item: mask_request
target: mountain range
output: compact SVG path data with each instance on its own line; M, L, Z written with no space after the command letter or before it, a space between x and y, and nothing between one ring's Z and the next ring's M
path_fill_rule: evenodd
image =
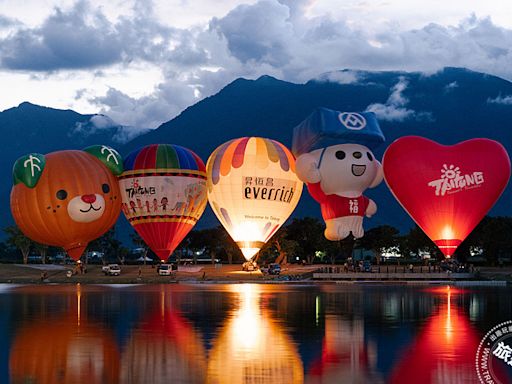
M29 152L47 153L59 149L82 148L92 144L102 143L115 147L125 156L134 149L152 143L170 143L182 145L195 151L205 162L212 151L227 140L243 136L256 136L269 137L291 146L293 128L319 106L342 111L359 111L370 110L376 113L387 141L374 152L380 160L387 145L397 138L406 135L419 135L448 145L476 137L485 137L500 141L512 155L512 83L497 77L460 68L446 68L436 73L374 72L347 70L327 73L303 84L296 84L265 76L252 80L240 78L227 85L215 95L206 98L184 110L181 114L152 131L143 130L142 134L123 144L119 143L126 137L124 128L102 115L82 115L70 110L60 110L24 103L0 113L0 129L3 139L0 143L0 173L6 182L0 185L0 225L4 227L12 222L9 210L9 196L12 165L17 158ZM383 182L379 187L365 193L377 202L379 210L376 216L366 222L366 228L389 223L403 231L412 226L412 222L390 193ZM314 216L320 217L319 207L305 191L297 208L292 217ZM510 185L490 213L493 215L512 215L512 193ZM199 222L198 227L211 227L219 223L209 209Z

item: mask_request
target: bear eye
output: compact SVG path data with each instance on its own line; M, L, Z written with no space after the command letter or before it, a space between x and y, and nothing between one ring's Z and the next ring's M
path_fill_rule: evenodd
M110 188L108 184L102 184L102 190L104 194L105 192L105 194L110 192Z
M67 192L65 190L61 189L62 190L57 191L56 195L57 199L61 200L65 200L67 197Z
M360 159L362 156L361 152L357 151L353 153L353 157L357 159Z
M373 157L371 153L369 152L367 152L367 156L370 161L373 161Z
M344 159L346 155L344 151L338 150L340 151L336 151L335 155L337 159L342 160Z

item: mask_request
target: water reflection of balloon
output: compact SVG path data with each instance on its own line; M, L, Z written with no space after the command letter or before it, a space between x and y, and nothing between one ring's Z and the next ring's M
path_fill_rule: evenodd
M108 147L99 145L86 148L84 151L72 150L54 152L46 155L30 154L17 160L13 168L14 178L14 185L11 192L11 210L16 223L24 234L33 240L43 244L63 247L73 260L78 260L89 242L105 233L115 222L119 216L121 204L118 184L115 176L122 172L122 159L116 151Z
M124 349L122 357L122 370L121 383L201 383L205 382L206 368L206 353L201 339L192 326L177 310L167 308L165 292L161 292L160 307L156 310L137 328L132 331L132 335Z
M447 256L451 256L462 242L491 208L505 188L510 176L510 160L504 147L496 141L485 139L473 139L451 146L444 146L421 137L410 136L400 138L390 145L384 154L383 161L385 180L396 198L413 219L441 250Z
M124 164L125 171L119 178L123 206L123 212L130 223L148 245L162 260L166 260L197 222L206 207L206 181L205 166L203 162L195 153L188 149L177 145L165 144L154 144L142 148L131 153L126 157Z
M11 383L65 384L72 383L119 383L119 352L113 337L101 324L88 321L80 311L81 292L79 285L76 294L76 305L66 314L27 324L20 327L15 335L11 349L9 362Z
M377 375L374 363L376 359L376 350L365 340L364 323L362 319L350 321L342 318L339 316L330 314L325 316L325 336L323 340L322 351L321 357L313 363L307 373L305 382L308 383L375 383L375 384L384 382L382 378Z
M247 260L251 259L279 228L293 211L299 200L302 190L303 184L296 175L294 158L290 151L282 144L274 140L256 137L244 137L224 143L213 152L207 163L208 185L208 198L211 206L219 220L239 247Z
M303 367L301 359L293 342L283 331L278 324L260 309L260 287L257 285L243 284L241 293L238 286L234 288L239 296L239 306L228 321L215 340L209 356L207 372L207 383L220 383L224 384L239 383L246 383L249 378L252 382L265 384L284 383L303 383Z
M425 326L418 335L413 345L406 349L402 355L402 358L392 370L390 382L396 384L413 382L417 384L444 383L474 383L476 379L475 363L476 351L480 340L476 331L469 322L466 315L462 311L453 301L458 292L452 292L451 287L445 287L443 295L446 301L439 307L435 314L428 319Z

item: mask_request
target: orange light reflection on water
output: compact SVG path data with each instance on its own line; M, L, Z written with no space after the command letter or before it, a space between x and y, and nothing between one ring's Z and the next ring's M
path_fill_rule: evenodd
M245 284L232 287L238 298L238 305L215 340L209 355L207 375L207 383L220 383L224 384L253 382L270 384L279 383L303 383L303 369L302 362L295 345L282 329L260 305L261 297L261 287L256 284Z
M100 324L83 319L81 308L82 292L79 284L73 290L69 289L65 294L72 304L66 313L54 315L49 318L26 323L17 330L11 349L9 363L11 383L63 384L74 383L86 383L91 384L108 382L114 384L119 383L119 371L120 359L119 352L112 334Z

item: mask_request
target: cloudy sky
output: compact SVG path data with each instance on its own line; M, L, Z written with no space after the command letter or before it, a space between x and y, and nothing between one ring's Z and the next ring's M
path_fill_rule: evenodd
M62 109L70 108L82 113L105 113L118 123L132 126L153 128L179 114L184 108L216 92L237 77L255 78L267 74L292 82L303 82L338 69L399 70L433 72L444 66L458 66L489 73L512 81L512 1L494 0L174 0L0 0L0 111L26 101ZM400 84L394 92L400 93Z

